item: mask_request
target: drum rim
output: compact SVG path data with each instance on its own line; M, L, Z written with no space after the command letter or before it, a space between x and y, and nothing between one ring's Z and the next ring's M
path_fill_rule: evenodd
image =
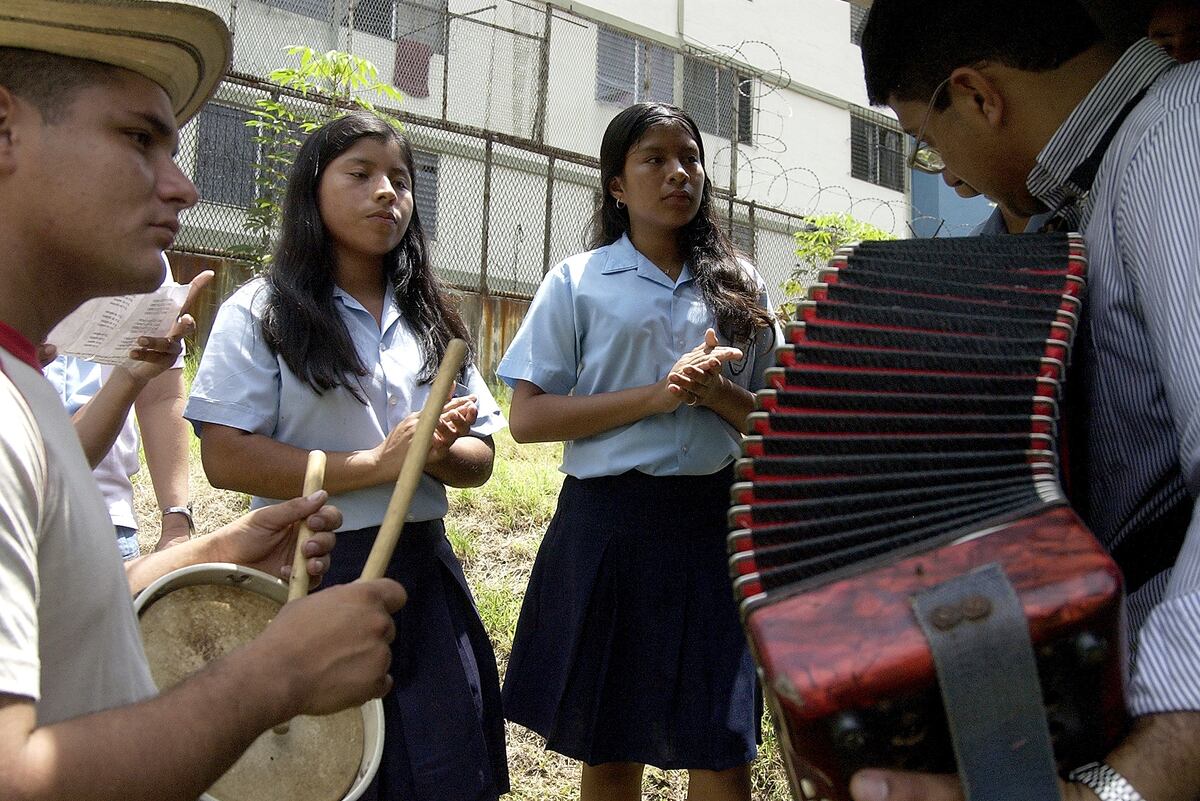
M175 589L202 584L230 584L247 588L282 604L287 600L288 585L278 578L259 570L231 563L211 562L185 566L172 571L160 577L146 587L133 598L134 613L139 619L143 610ZM348 792L340 801L357 801L363 794L378 771L382 761L383 747L384 718L382 701L376 697L359 707L363 717L364 731L363 756L355 779ZM223 801L205 792L199 801ZM214 575L222 580L213 580Z

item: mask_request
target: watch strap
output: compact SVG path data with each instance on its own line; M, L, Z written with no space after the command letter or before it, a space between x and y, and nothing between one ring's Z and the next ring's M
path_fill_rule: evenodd
M161 513L164 517L169 514L180 514L184 516L187 522L190 533L195 533L194 521L190 506L172 506L163 509Z
M1101 801L1146 801L1121 774L1105 763L1093 762L1074 769L1067 775L1070 781L1085 785L1095 793Z

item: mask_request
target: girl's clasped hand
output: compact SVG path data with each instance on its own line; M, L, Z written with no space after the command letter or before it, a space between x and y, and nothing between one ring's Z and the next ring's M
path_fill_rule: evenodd
M668 392L675 398L689 406L709 406L714 395L723 389L725 380L721 374L722 366L729 361L741 361L744 353L738 348L719 345L715 330L710 328L706 330L704 342L681 357L672 368L666 379Z

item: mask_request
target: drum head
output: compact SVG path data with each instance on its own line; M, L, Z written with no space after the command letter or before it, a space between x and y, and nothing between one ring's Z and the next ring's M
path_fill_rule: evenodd
M277 614L287 593L282 584L275 581L283 596L272 587L267 596L254 582L225 580L214 583L192 583L191 578L185 586L161 588L140 607L140 627L151 674L162 691L257 636ZM289 722L286 733L264 732L207 794L217 801L335 801L344 798L360 775L364 752L364 709L355 707L326 717L299 716Z

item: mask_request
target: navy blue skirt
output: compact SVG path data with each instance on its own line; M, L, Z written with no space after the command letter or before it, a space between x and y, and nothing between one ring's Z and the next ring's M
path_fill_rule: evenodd
M408 603L396 616L397 636L392 646L393 689L382 699L385 717L384 753L379 773L363 798L367 801L493 801L509 789L504 730L494 652L480 620L459 563L446 538L441 520L406 524L386 574L406 586ZM324 586L351 582L359 577L379 528L339 532Z
M726 549L728 497L733 472L728 468L710 476L653 477L633 471L617 476L587 479L565 478L555 514L538 553L521 612L503 690L505 716L545 737L549 749L589 764L636 762L667 769L723 770L747 764L755 757L762 711L754 667L733 599Z

